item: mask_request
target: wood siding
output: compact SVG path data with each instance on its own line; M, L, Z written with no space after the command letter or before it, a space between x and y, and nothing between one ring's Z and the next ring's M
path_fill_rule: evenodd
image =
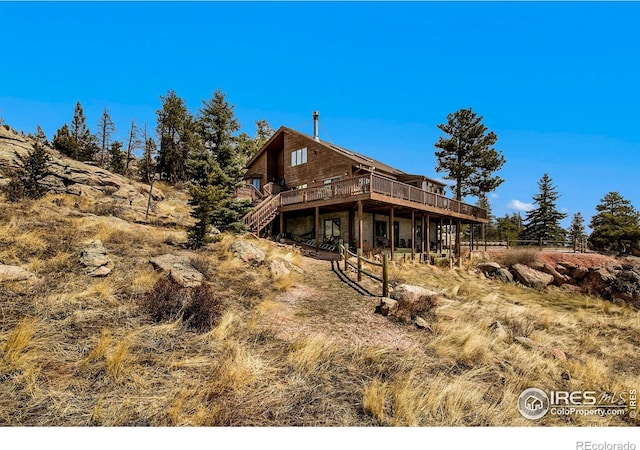
M344 178L352 175L352 161L346 157L339 154L327 148L323 145L300 136L285 133L284 140L284 177L287 188L292 188L306 184L310 187L322 184L324 179L340 176ZM307 148L307 162L291 168L291 152L305 147Z

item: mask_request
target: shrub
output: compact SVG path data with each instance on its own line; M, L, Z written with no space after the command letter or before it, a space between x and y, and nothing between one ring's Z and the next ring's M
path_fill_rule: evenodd
M201 331L206 331L214 327L220 320L224 311L223 304L221 299L210 285L202 285L193 289L191 295L191 299L186 307L183 315L184 321L187 327Z
M532 250L520 249L515 250L508 250L496 257L497 262L506 267L511 267L516 264L520 264L527 265L537 260L538 251Z
M48 175L48 170L50 159L51 159L44 147L39 144L34 144L32 149L25 155L21 155L15 152L17 167L15 171L11 174L11 181L4 189L8 200L13 201L19 201L26 197L30 199L37 199L43 197L47 192L47 188L42 184L42 180Z
M143 306L151 315L154 322L173 321L178 319L181 315L184 305L188 302L189 298L188 292L178 284L167 278L163 278L156 282L151 292L146 295L143 300Z

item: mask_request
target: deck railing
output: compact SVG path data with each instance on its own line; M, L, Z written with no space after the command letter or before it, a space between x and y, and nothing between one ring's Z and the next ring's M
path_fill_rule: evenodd
M482 219L486 219L486 210L457 201L416 187L374 174L370 174L350 178L315 187L286 191L281 193L281 205L284 206L337 198L344 198L355 195L373 193L384 195L392 198L404 200L409 202L433 207Z

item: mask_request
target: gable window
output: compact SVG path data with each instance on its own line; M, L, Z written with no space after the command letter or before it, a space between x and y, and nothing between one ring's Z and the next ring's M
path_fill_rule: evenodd
M307 148L305 147L291 152L291 167L294 167L299 165L304 164L307 162Z

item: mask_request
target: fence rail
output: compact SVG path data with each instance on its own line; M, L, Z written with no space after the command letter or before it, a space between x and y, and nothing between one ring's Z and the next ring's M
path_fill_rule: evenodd
M339 246L340 259L338 262L338 268L340 271L340 262L344 262L344 274L348 273L348 267L351 267L355 269L357 273L357 281L362 282L362 275L365 275L372 279L381 283L382 285L382 297L389 297L389 288L388 255L384 252L382 262L373 261L362 256L362 249L357 249L357 253L354 253L348 250L341 240ZM382 268L382 275L379 276L363 269L363 263ZM349 257L356 257L356 262L355 264L349 261Z

